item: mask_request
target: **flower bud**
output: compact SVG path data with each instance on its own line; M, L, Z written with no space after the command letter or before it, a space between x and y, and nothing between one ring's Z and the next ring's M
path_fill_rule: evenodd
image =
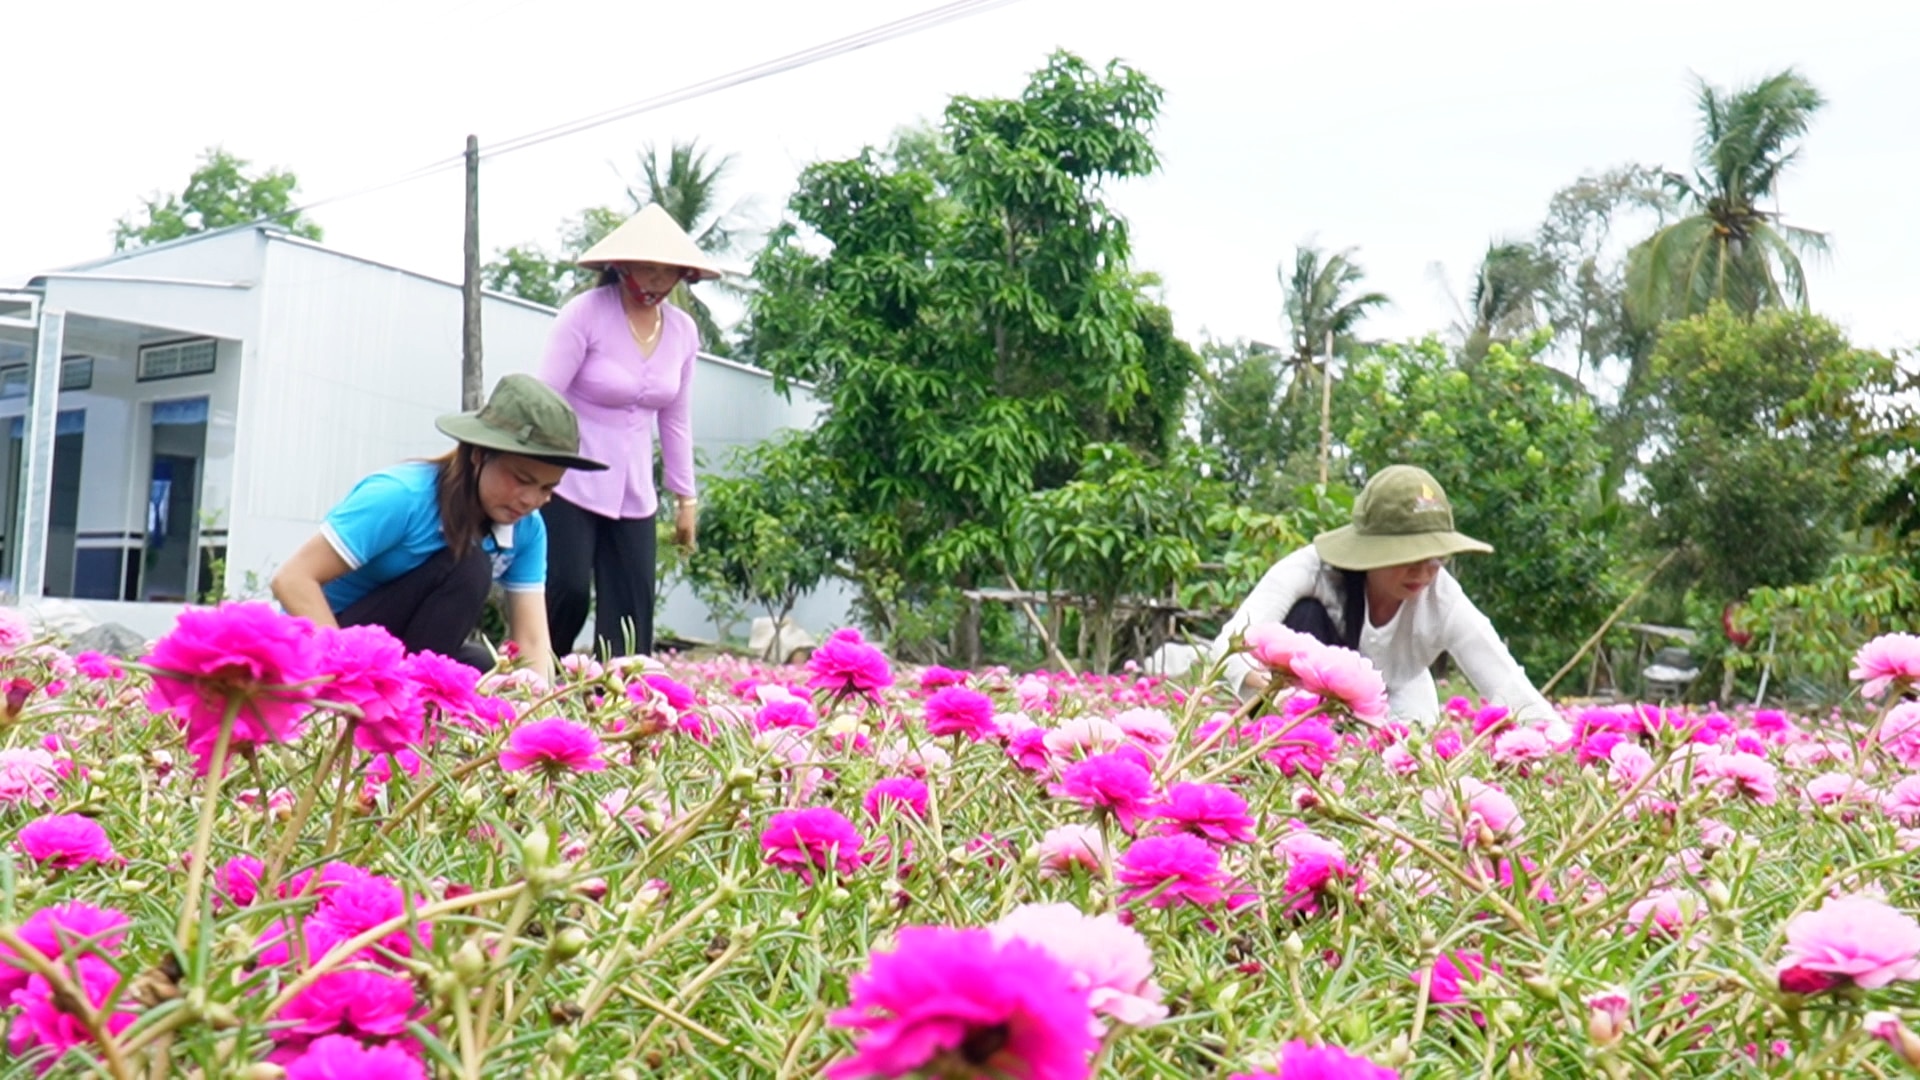
M1862 1027L1871 1035L1881 1039L1910 1067L1920 1070L1920 1037L1904 1025L1896 1014L1886 1011L1874 1011L1866 1014L1862 1019Z
M563 962L571 960L582 953L590 943L590 938L586 931L578 926L566 926L549 941L548 952L556 961Z
M488 965L486 957L474 941L468 940L455 952L451 960L451 966L457 978L462 982L470 985L478 983L485 973Z
M1304 957L1304 942L1296 932L1290 932L1282 942L1282 950L1289 960L1297 962Z
M757 771L752 765L737 765L730 770L726 778L726 785L732 789L739 790L751 787L757 778Z
M529 871L544 869L549 866L552 854L552 842L545 828L541 826L534 826L524 835L521 842L523 863L525 869Z
M1589 1010L1587 1027L1588 1035L1594 1045L1601 1047L1611 1046L1630 1030L1630 1001L1624 989L1614 988L1587 996L1585 1000Z
M1558 980L1546 974L1536 974L1524 977L1521 981L1523 986L1543 1002L1551 1003L1557 1000L1560 988Z
M1704 895L1712 911L1726 911L1733 904L1730 890L1725 883L1717 879L1710 879L1704 887Z

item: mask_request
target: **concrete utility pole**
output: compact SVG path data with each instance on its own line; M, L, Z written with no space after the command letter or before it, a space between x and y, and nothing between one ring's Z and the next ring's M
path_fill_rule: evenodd
M1326 348L1322 367L1319 457L1319 483L1324 488L1328 481L1330 446L1330 425L1331 365L1333 357L1334 334L1330 329L1326 335Z
M479 156L477 136L469 135L466 142L465 159L465 225L464 248L462 387L461 409L471 411L481 407L484 387L481 329L481 300L478 207L478 186Z

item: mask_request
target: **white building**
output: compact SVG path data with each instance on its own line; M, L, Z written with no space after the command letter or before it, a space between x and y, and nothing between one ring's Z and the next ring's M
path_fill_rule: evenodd
M245 228L193 237L38 276L24 289L0 293L0 472L0 591L21 602L69 597L94 620L120 622L148 636L163 632L182 605L216 596L262 596L277 564L314 533L327 510L363 475L402 460L441 454L449 444L433 427L434 417L460 407L462 307L458 285L345 254L270 228ZM761 370L702 354L696 378L693 431L706 467L720 464L730 448L755 442L784 427L810 427L819 408L802 390L784 401ZM543 306L489 292L482 303L486 387L503 375L536 368L554 312ZM691 595L669 595L659 623L684 634L711 635L711 621ZM804 602L794 621L815 630L845 620L845 598L837 592Z

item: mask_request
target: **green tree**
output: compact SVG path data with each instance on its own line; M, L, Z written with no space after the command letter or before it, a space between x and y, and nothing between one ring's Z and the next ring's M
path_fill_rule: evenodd
M1149 134L1162 92L1143 75L1117 63L1102 69L1057 52L1016 99L955 98L945 111L936 146L919 136L897 141L891 154L868 149L850 160L817 163L803 171L788 214L757 259L750 305L752 350L782 382L809 381L825 406L812 438L845 478L844 503L861 524L855 561L867 599L877 601L896 580L908 599L999 577L1012 554L1011 515L1031 492L1071 480L1087 443L1124 439L1157 456L1176 429L1195 361L1130 269L1127 225L1102 198L1106 181L1147 174L1157 166ZM892 617L875 601L867 614L884 632Z
M1494 343L1509 345L1530 336L1548 322L1550 301L1558 268L1535 243L1509 241L1491 244L1478 267L1468 297L1467 325L1462 327L1463 357L1470 363L1484 358Z
M1700 123L1692 177L1669 173L1666 181L1688 214L1658 230L1637 248L1630 264L1629 305L1645 326L1701 312L1716 300L1745 315L1766 307L1806 304L1806 281L1799 255L1827 249L1824 235L1783 223L1778 212L1762 209L1765 201L1777 198L1778 179L1799 153L1798 142L1825 101L1815 87L1791 68L1731 92L1700 82L1698 104Z
M1878 476L1854 467L1854 449L1862 438L1872 397L1889 386L1893 368L1886 357L1853 348L1834 325L1814 315L1784 310L1765 311L1748 318L1717 302L1704 313L1665 327L1651 363L1652 394L1659 404L1650 420L1656 455L1643 469L1653 542L1665 547L1685 545L1680 573L1715 610L1760 585L1777 588L1813 580L1826 567Z
M146 197L140 210L119 219L114 228L115 251L142 247L208 231L256 222L268 222L294 235L318 241L322 238L322 229L295 206L293 199L299 185L293 172L275 168L256 175L248 172L250 163L214 146L205 152L181 193Z
M1391 463L1417 464L1434 474L1452 500L1457 528L1494 545L1495 555L1455 560L1452 571L1506 639L1515 655L1537 678L1555 669L1600 622L1617 598L1612 549L1595 506L1601 454L1593 405L1535 359L1550 337L1545 331L1511 348L1496 342L1470 370L1433 339L1408 347L1389 347L1357 365L1342 386L1349 423L1345 437L1355 462L1367 475Z
M578 265L577 258L625 220L615 209L594 206L565 221L560 230L560 257L555 257L538 244L516 245L496 252L496 258L482 265L482 280L486 288L552 307L559 307L573 296L593 286L599 273Z
M1278 273L1285 291L1284 312L1289 327L1293 369L1291 385L1303 388L1309 381L1317 388L1322 358L1330 334L1335 355L1350 356L1361 343L1355 335L1359 324L1370 312L1391 302L1383 292L1358 292L1366 273L1353 258L1357 249L1349 248L1330 255L1313 244L1297 246L1290 275L1284 263ZM1302 379L1311 372L1311 380Z

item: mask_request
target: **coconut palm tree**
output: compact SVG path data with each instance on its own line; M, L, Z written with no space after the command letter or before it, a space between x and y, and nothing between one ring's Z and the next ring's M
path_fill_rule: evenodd
M1698 102L1701 123L1692 177L1668 172L1666 182L1686 210L1683 217L1663 227L1636 248L1628 265L1628 306L1644 327L1699 312L1718 299L1739 312L1806 302L1806 283L1800 255L1826 251L1824 234L1784 224L1778 211L1762 207L1776 192L1781 175L1799 154L1798 141L1825 100L1813 85L1790 68L1730 93L1701 81Z
M1332 334L1334 351L1345 356L1361 344L1354 335L1358 325L1372 310L1391 303L1387 296L1379 292L1355 293L1364 277L1364 271L1353 259L1356 249L1351 248L1329 255L1312 243L1297 246L1291 276L1285 263L1279 267L1279 280L1286 290L1285 315L1290 328L1293 376L1288 391L1291 396L1304 373L1319 372L1328 334Z

